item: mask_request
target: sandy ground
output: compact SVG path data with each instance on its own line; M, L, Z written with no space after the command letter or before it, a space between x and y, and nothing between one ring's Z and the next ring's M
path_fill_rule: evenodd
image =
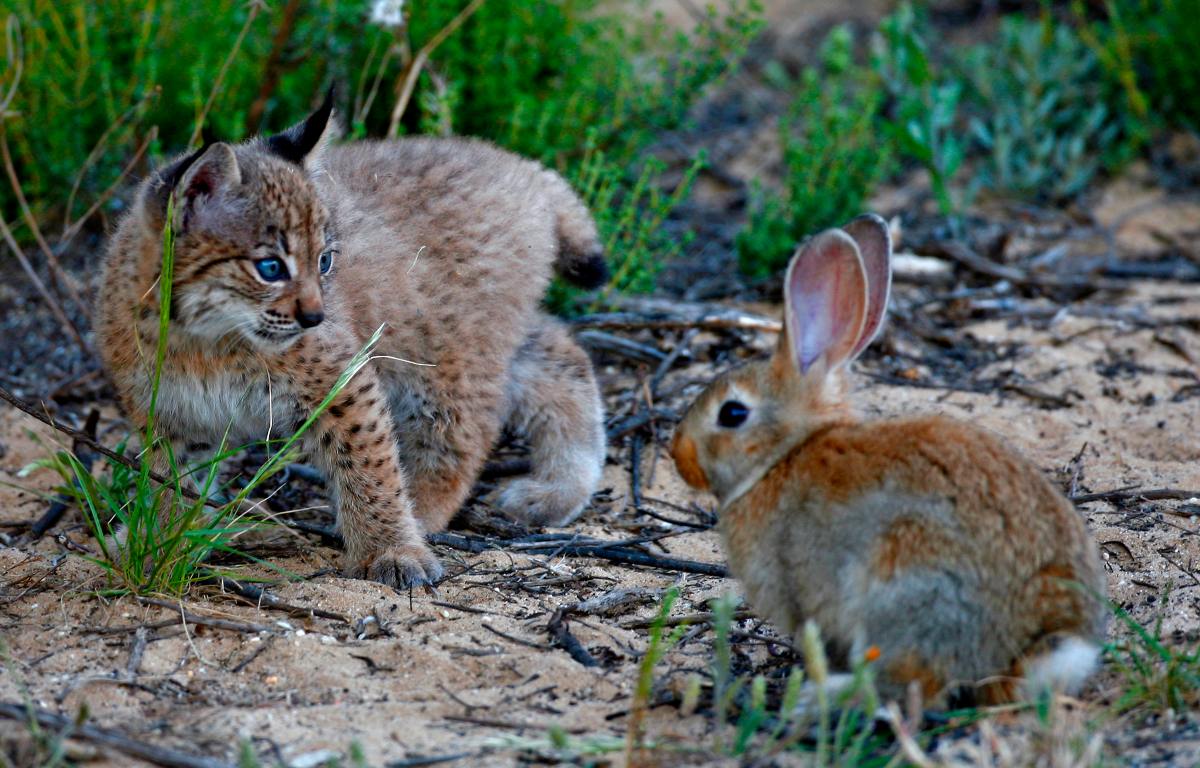
M296 765L361 744L372 766L418 757L464 755L451 765L555 763L549 733L558 727L579 745L623 740L637 668L648 642L645 624L668 586L682 592L674 613L704 612L708 599L739 589L733 580L621 565L599 560L504 552L473 554L438 548L452 577L431 593L398 594L380 585L336 577L338 553L312 539L277 530L247 542L252 553L306 578L270 588L291 605L337 613L346 620L304 617L260 608L213 588L202 588L181 606L163 607L103 596L105 574L77 550L95 546L76 511L38 544L0 547L0 628L10 659L0 672L0 698L72 715L85 705L93 723L144 741L231 760L244 742L263 758ZM858 368L858 401L869 416L937 411L974 421L1008 438L1065 488L1082 493L1138 486L1200 489L1196 396L1200 394L1200 298L1195 284L1137 282L1115 299L1082 300L1057 312L1049 302L1027 301L1017 312L985 312L969 302L927 301L954 288L899 284L894 302L900 316ZM1081 507L1104 554L1111 597L1145 626L1161 619L1166 638L1195 645L1200 627L1198 499L1085 504ZM1113 236L1110 244L1055 238L1030 222L1028 248L1062 246L1081 259L1106 246L1129 258L1161 248L1164 234L1192 242L1200 231L1200 206L1162 193L1147 172L1135 170L1092 199L1097 226ZM630 505L629 449L613 444L603 492L572 531L609 540L674 530L651 551L711 563L722 562L718 536L638 514ZM56 438L28 417L0 407L0 530L9 544L43 511L54 480L47 472L18 476ZM1169 726L1113 720L1103 729L1105 752L1119 763L1194 765L1200 758L1195 719ZM770 349L771 335L721 336L702 333L692 341L693 363L674 370L661 385L666 406L679 409L718 368ZM644 505L665 517L699 523L713 502L684 488L662 452L671 428L665 422L643 455ZM948 343L978 352L979 366L959 365L959 375L1021 382L1021 388L974 392L933 384L945 378L912 332L913 318L933 314ZM619 590L635 590L611 615L574 616L569 629L601 665L587 669L554 644L546 627L556 608ZM663 705L650 711L648 734L656 740L705 746L711 737L711 721ZM709 663L713 633L697 626L659 667L660 688L668 689ZM601 359L598 369L611 405L617 410L649 372ZM811 24L846 4L777 2L766 3L776 23ZM1099 718L1116 693L1117 677L1111 667L1084 693L1083 713ZM777 668L780 646L760 641L739 646L741 668ZM747 177L767 166L761 147L732 152L725 166ZM100 439L112 446L127 429L111 404L103 403ZM74 747L98 765L140 765L124 756L79 743ZM180 621L180 610L235 622L227 629ZM682 23L688 4L664 0L660 7ZM750 617L738 628L769 637L773 631ZM904 201L881 195L879 209L899 213ZM670 349L675 339L643 335L638 340ZM0 743L21 733L14 725L0 722ZM238 565L242 576L271 572ZM486 495L475 510L487 518ZM602 759L622 764L619 752Z
M258 750L291 759L320 750L343 751L355 740L375 763L418 755L473 754L463 765L515 765L520 746L538 746L552 725L579 736L622 738L638 661L647 643L646 629L625 626L652 615L658 594L673 583L682 590L678 613L704 611L704 600L738 588L731 580L668 573L589 560L504 553L470 555L440 550L454 577L439 587L436 598L421 592L401 596L379 585L325 575L273 589L287 602L342 614L348 621L289 617L208 589L186 603L189 612L269 627L263 631L241 631L180 624L177 611L97 595L105 583L101 571L65 545L93 546L74 514L58 531L63 538L0 550L0 619L12 659L0 684L0 699L15 700L22 685L40 707L69 713L86 704L95 723L120 729L134 738L227 756L232 744L250 740ZM1068 311L1044 327L995 320L962 325L961 337L1016 345L1016 355L980 376L1011 370L1071 404L1047 410L1021 394L982 394L862 382L860 401L869 414L940 411L974 421L1009 438L1049 473L1084 492L1132 486L1200 488L1194 387L1200 337L1192 330L1137 330L1121 322L1077 316ZM1096 502L1083 508L1105 557L1111 596L1144 624L1162 616L1166 635L1195 642L1200 613L1194 564L1200 557L1196 517L1200 500L1112 505ZM586 669L551 644L546 622L558 606L629 587L644 590L644 600L621 607L615 616L587 616L570 622L571 630L603 666ZM50 488L45 475L16 476L22 467L44 455L45 430L11 411L0 412L0 481L38 491ZM613 539L672 527L633 513L627 506L628 472L616 463L608 468L606 501L597 502L576 530ZM298 575L336 567L337 552L280 532L259 540L254 550ZM1194 293L1145 283L1132 290L1121 308L1170 321L1200 317ZM644 496L683 505L712 503L685 490L668 464L647 453L643 470L652 478ZM720 563L719 541L705 530L665 539L662 554ZM650 733L659 738L684 738L707 731L707 721L666 707L655 710ZM38 496L4 486L0 491L0 523L33 519L45 508ZM712 637L704 632L669 657L673 672L704 667ZM712 368L703 363L670 374L664 391L708 377ZM137 673L127 672L136 626L153 626ZM614 394L629 383L628 372L612 368L603 374ZM1111 695L1109 674L1085 698L1098 703ZM667 517L688 515L649 501ZM1168 607L1161 602L1168 585L1175 586ZM888 366L886 355L863 367ZM696 344L701 360L709 339Z

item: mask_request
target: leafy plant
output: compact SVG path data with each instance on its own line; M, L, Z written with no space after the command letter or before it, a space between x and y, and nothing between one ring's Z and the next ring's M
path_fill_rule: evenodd
M630 14L641 10L641 2L625 2L606 6L597 0L488 0L458 34L437 48L437 75L457 89L452 119L455 132L488 137L507 147L567 171L590 150L602 150L611 162L624 166L659 132L678 126L701 90L731 68L758 27L757 3L740 1L720 16L711 8L690 35L671 32L659 15L649 22L630 22ZM412 4L411 38L425 41L462 9L462 0L427 0ZM433 80L425 80L420 87L435 88Z
M965 156L966 146L957 131L963 85L961 80L942 71L931 58L924 26L910 3L905 2L891 15L883 20L872 44L874 66L894 102L883 123L902 155L916 161L929 171L934 198L942 215L950 215L960 209L964 202L951 186Z
M1120 118L1105 101L1100 61L1069 25L1055 22L1048 16L1037 22L1014 16L1003 19L997 40L970 50L962 59L978 115L971 121L972 132L987 155L979 180L988 187L1059 201L1081 193L1115 150L1122 135Z
M862 212L863 201L891 166L891 145L878 139L876 121L883 93L877 77L868 70L853 63L853 39L848 27L838 27L830 33L823 46L820 66L806 68L797 82L798 92L779 123L784 165L784 191L778 195L757 184L753 187L748 224L735 238L741 271L751 277L764 277L781 270L800 239L821 229L840 224Z
M711 603L714 640L709 672L708 714L714 725L711 744L699 745L660 741L652 747L643 747L645 736L641 714L651 696L654 667L679 638L682 627L668 637L662 631L675 595L670 592L652 626L649 647L640 667L629 731L630 755L661 751L684 751L739 758L745 765L776 759L781 755L803 755L817 766L881 766L895 761L895 745L876 733L874 714L880 706L868 660L861 660L852 674L836 678L829 673L824 647L816 626L810 622L804 629L802 648L804 659L803 669L794 666L782 680L771 680L759 674L749 678L734 671L732 641L736 601L730 594ZM687 716L697 711L703 698L704 681L700 675L690 677L679 709Z

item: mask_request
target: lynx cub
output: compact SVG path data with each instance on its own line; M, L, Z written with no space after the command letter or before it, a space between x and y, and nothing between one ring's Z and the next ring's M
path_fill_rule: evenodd
M192 453L215 450L225 435L235 445L294 430L331 389L340 372L378 326L387 324L376 355L306 435L306 449L326 474L345 542L347 574L398 586L435 580L442 571L422 535L443 528L463 503L501 430L506 426L527 436L532 452L533 474L510 485L499 499L507 513L536 524L566 524L579 514L599 482L605 451L601 401L588 358L559 323L538 309L552 270L581 285L594 286L606 278L594 220L558 174L477 140L419 138L328 147L332 102L329 98L310 118L281 134L235 146L219 142L180 159L147 178L112 239L105 258L97 334L107 369L135 422L146 417L158 319L157 290L167 199L174 190L175 265L168 354L163 372L156 423L180 450Z

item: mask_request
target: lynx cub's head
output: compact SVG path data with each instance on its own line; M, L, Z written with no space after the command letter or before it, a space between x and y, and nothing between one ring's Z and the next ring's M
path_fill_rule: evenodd
M328 215L307 175L327 133L332 105L332 91L321 107L305 121L280 134L239 145L214 143L161 169L144 188L139 203L145 224L154 232L163 227L169 195L174 192L175 255L172 328L207 341L239 336L264 351L280 351L324 320L323 281L333 268L338 249Z

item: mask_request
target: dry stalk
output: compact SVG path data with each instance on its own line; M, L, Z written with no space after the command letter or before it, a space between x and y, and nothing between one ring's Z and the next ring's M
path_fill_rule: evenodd
M96 211L107 202L139 163L151 144L158 138L158 126L152 126L148 133L117 177L93 203L84 214L67 228L64 231L60 239L60 247L67 243L77 234Z
M7 139L7 122L0 119L0 156L23 217L46 261L56 284L66 290L67 294L78 310L86 312L87 306L81 297L77 281L64 270L57 256L49 246L28 204L13 162Z
M463 23L481 7L486 0L472 0L469 4L443 28L422 46L404 71L399 86L399 95L392 112L387 135L392 138L398 135L399 126L415 88L416 82L430 56L447 38L461 27Z
M272 40L272 46L264 67L259 90L247 113L245 124L246 133L256 133L259 129L266 110L267 103L278 86L281 77L286 68L283 58L284 51L294 31L300 7L300 0L288 0Z
M0 234L13 252L21 266L35 288L55 317L61 328L73 339L85 356L91 356L91 351L79 332L67 316L59 303L48 290L35 271L14 237L6 220L0 214Z
M88 170L101 156L104 148L111 136L134 115L143 104L161 95L161 86L156 86L129 107L111 124L104 131L93 147L77 174L68 197L65 207L63 229L60 235L60 242L67 240L67 232L73 228L71 214L78 191ZM151 131L156 132L157 128L152 126ZM96 210L94 205L89 211ZM118 180L124 177L123 173Z
M201 137L201 132L207 115L211 110L220 91L225 77L233 61L240 50L251 26L256 19L259 13L265 6L264 0L248 0L249 13L229 54L223 63L204 106L197 118L193 133L188 142L188 149L195 149Z

